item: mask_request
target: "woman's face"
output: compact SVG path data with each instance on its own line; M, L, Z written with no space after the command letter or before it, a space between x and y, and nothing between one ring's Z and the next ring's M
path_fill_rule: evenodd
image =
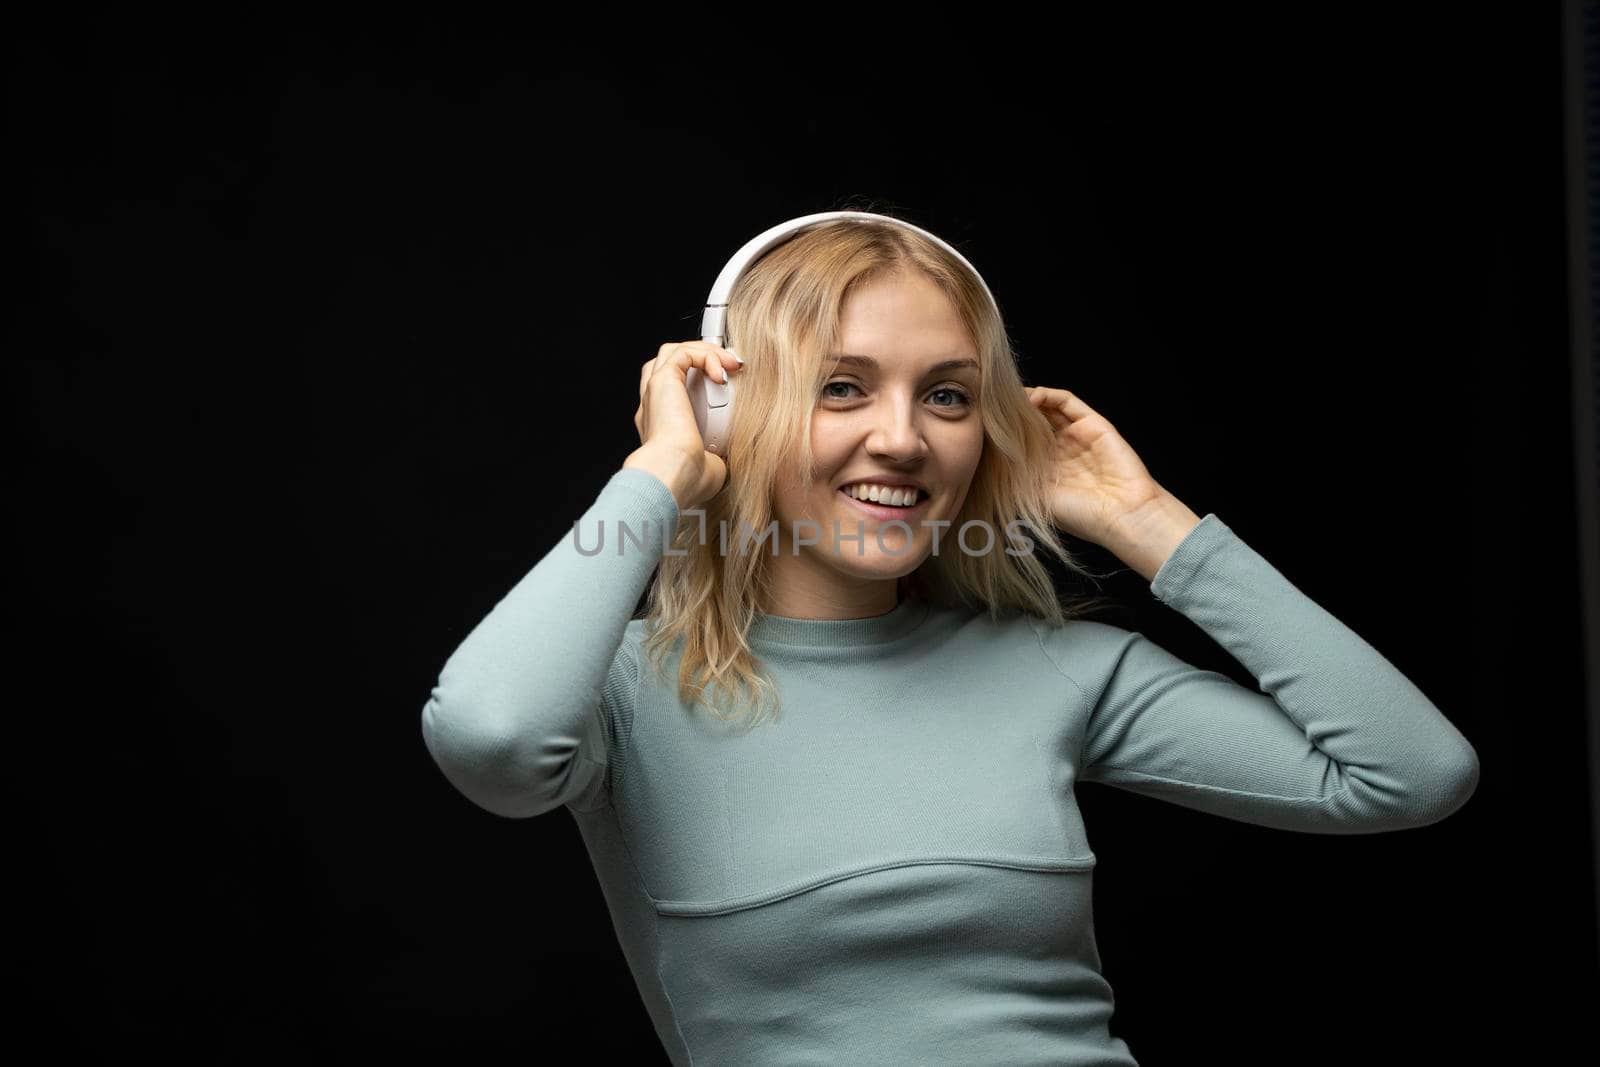
M853 293L842 310L839 359L816 401L811 436L817 480L809 495L798 485L794 460L780 473L774 495L774 512L779 524L779 551L773 571L780 602L772 613L802 617L849 617L853 608L890 610L897 601L896 579L916 569L931 554L936 533L940 554L957 550L955 521L982 453L984 434L976 400L981 383L975 346L949 299L929 278L915 271L869 284ZM920 487L914 507L894 508L895 499L864 487L910 481ZM883 504L853 500L844 490L858 485L857 497L879 496ZM967 366L940 366L952 360L971 360Z

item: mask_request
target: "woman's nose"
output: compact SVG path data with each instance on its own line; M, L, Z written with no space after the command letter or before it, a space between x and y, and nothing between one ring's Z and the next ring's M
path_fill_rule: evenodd
M921 455L926 447L922 432L915 415L901 404L882 405L881 412L877 414L867 444L869 452L902 460L911 459Z

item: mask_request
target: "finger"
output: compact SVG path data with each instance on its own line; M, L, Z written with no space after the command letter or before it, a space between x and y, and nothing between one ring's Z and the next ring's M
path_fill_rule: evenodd
M714 347L703 342L683 342L675 346L670 359L659 362L656 373L670 373L676 370L683 370L683 379L687 384L687 370L696 369L714 380L725 382L725 376L718 378L721 368L720 361L714 357Z
M1031 400L1043 408L1059 412L1073 420L1086 417L1094 414L1093 410L1075 394L1067 390L1038 386L1029 387Z
M726 348L706 341L686 342L703 346L713 356L719 372L717 379L725 384L728 379L729 372L740 369L743 361Z
M656 355L642 365L641 370L640 396L642 405L649 380L672 356L684 342L664 342L658 348Z
M1031 405L1043 414L1056 415L1066 417L1057 408L1052 405L1049 392L1046 388L1037 386L1026 386L1026 391L1028 399Z
M709 377L722 384L727 384L727 375L722 350L709 342L699 341L686 343L693 346L689 349L696 367Z
M1044 402L1044 397L1034 399L1032 406L1046 421L1052 431L1058 430L1071 424L1073 420L1058 409Z
M703 342L708 352L708 365L714 365L717 371L717 380L725 385L728 380L728 370L730 366L737 366L736 362L725 349L709 342Z

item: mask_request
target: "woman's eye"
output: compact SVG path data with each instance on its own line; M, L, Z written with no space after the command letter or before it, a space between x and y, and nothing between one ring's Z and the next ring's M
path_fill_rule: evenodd
M952 387L942 387L933 391L928 395L949 394L953 399L948 402L935 404L942 407L957 407L966 405L971 402L970 396L963 390ZM824 393L827 398L840 400L849 399L849 394L828 393L827 390L837 387L848 389L860 388L853 383L843 380L828 382L824 387Z
M950 394L957 399L952 402L941 406L947 406L952 407L965 405L970 402L970 397L962 390L950 387L944 387L934 390L935 394L942 393Z

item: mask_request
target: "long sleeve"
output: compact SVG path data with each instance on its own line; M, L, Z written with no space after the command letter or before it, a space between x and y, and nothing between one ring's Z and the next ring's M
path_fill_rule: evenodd
M1196 669L1139 634L1093 622L1099 640L1110 643L1097 678L1076 678L1092 708L1085 731L1081 777L1244 822L1297 831L1336 834L1371 833L1423 826L1445 818L1466 803L1479 781L1475 749L1416 686L1374 648L1294 586L1215 515L1209 513L1164 562L1150 586L1157 599L1181 612L1208 633L1257 679L1260 691L1251 691L1221 673Z
M533 817L565 804L586 811L606 801L620 713L630 714L638 675L638 650L627 643L627 626L663 552L663 529L671 531L679 514L674 496L661 480L643 470L622 468L615 472L574 527L506 594L446 660L421 714L423 739L431 755L451 784L476 805L507 818Z

